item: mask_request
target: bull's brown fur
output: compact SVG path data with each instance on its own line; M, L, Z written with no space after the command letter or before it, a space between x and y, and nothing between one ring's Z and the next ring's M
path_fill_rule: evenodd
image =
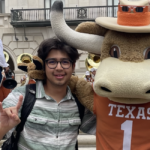
M108 30L100 26L93 22L84 22L80 24L79 24L75 30L79 32L91 34L99 35L103 35L104 36Z
M119 48L121 52L120 58L119 59L123 61L140 62L142 62L144 59L144 50L146 50L149 46L150 48L150 38L149 34L139 34L141 33L136 34L130 33L126 33L114 31L109 30L105 36L105 39L102 46L101 50L101 60L106 59L104 58L110 57L110 49L113 45L117 45Z
M106 29L100 26L93 22L84 22L86 23L81 23L76 29L76 31L84 33L94 34L98 35L105 36L105 37L101 50L101 60L106 59L104 58L110 57L110 50L113 45L117 45L120 48L121 54L119 59L123 61L137 62L141 62L144 60L144 56L143 54L145 49L149 47L150 47L150 37L148 33L126 33L109 30Z
M94 92L92 87L90 83L86 81L82 78L78 78L77 76L72 76L70 80L68 85L70 88L72 93L76 95L79 100L83 105L84 107L85 105L87 109L88 108L92 113L93 111L93 107L94 103L93 105L94 99Z
M41 59L37 56L33 56L33 59L39 61L42 65L43 67L43 63L42 59Z
M33 63L29 63L27 67L28 70L35 70L36 68L35 64Z
M45 79L45 71L43 69L39 70L36 70L36 65L35 64L31 62L32 63L20 63L19 62L18 67L20 67L21 70L25 71L25 69L28 73L29 79L37 79L41 80ZM38 61L43 67L43 61L37 56L33 56L33 60L34 60Z
M72 93L75 94L76 86L76 84L78 80L78 76L73 76L72 74L71 80L70 80L68 85L70 88Z
M32 79L36 79L41 80L45 79L45 71L41 70L29 70L28 73L29 78Z
M85 81L84 79L80 78L77 83L76 86L76 95L77 97L84 106L92 112L93 112L94 98L94 92L92 87L90 83Z

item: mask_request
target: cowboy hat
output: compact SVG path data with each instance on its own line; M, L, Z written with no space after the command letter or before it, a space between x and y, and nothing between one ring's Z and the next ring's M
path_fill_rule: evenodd
M95 22L99 25L108 29L122 32L133 33L150 33L150 12L139 13L129 12L119 12L118 10L117 16L118 14L118 18L108 17L100 17L96 18ZM131 6L135 7L132 9L134 9L137 7L135 6L140 7L140 5L144 9L149 6L148 0L135 1L121 0L120 1L120 5L118 5L118 8L122 6L127 6L131 7ZM126 21L130 24L129 25L124 22L125 21Z

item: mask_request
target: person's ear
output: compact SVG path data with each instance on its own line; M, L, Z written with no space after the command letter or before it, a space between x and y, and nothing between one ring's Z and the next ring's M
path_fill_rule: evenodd
M72 64L73 73L75 70L75 64L76 63Z

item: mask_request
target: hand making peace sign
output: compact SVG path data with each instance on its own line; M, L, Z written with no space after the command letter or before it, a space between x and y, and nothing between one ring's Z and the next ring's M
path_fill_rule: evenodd
M0 103L0 128L4 128L8 130L8 131L20 123L21 120L20 119L18 116L18 112L22 104L23 98L23 96L21 96L20 95L19 100L16 106L7 108L5 109L2 108L2 103Z

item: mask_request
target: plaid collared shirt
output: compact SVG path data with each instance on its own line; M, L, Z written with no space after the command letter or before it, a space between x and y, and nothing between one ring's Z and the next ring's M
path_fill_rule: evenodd
M75 147L77 139L78 133L78 128L80 124L80 129L87 133L95 134L96 124L96 118L91 112L86 110L83 118L82 123L81 122L77 105L74 98L71 93L69 86L66 96L58 103L52 98L50 96L46 95L44 89L43 85L41 81L37 81L36 84L36 101L34 106L29 116L28 117L23 130L21 133L18 145L18 150L75 150ZM14 106L17 104L20 95L26 96L25 95L25 86L23 86L13 90L9 95L3 102L3 108L6 108ZM21 108L19 111L19 117L20 115Z

